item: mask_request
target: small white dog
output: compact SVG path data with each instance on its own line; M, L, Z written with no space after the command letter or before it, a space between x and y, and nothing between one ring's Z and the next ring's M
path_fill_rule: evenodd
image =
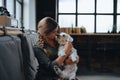
M63 63L63 65L65 69L60 71L60 77L62 77L64 79L75 80L76 76L77 68L77 64L68 65L64 65ZM67 41L73 42L73 38L68 34L63 32L61 32L57 38L57 40L59 44L58 56L61 56L65 55L64 49L64 45L65 45ZM77 55L78 57L77 53L77 50L76 49L72 47L71 52L69 57L71 57L72 61L75 62L76 60Z

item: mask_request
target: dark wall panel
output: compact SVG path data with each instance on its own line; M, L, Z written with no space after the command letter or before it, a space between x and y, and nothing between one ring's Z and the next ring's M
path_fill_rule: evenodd
M55 4L56 6L55 2L56 4L56 0L37 0L36 3L36 20L37 18L36 23L39 23L37 22L43 18L43 17L48 16L49 16L55 19L55 14L56 10L55 12L56 9Z

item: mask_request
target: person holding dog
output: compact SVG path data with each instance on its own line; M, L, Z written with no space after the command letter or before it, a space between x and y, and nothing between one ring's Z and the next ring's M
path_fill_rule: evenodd
M73 64L72 60L69 58L70 59L65 59L70 55L70 51L72 47L72 43L71 42L67 42L64 47L65 55L61 56L58 56L58 49L59 45L55 38L59 33L60 31L60 29L58 24L53 18L49 17L44 17L43 19L39 21L38 26L38 30L37 32L38 36L38 40L36 44L33 48L34 52L39 64L38 69L38 73L37 71L35 80L62 80L59 75L60 74L57 74L55 69L56 67L56 66L61 69L62 68L60 68L63 63L65 62L65 64ZM79 61L79 57L77 57L77 61L74 63L78 63Z

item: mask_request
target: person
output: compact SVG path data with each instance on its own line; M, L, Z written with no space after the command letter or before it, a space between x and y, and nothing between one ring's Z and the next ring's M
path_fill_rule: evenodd
M71 59L70 58L66 59L70 54L70 51L72 47L72 43L71 42L67 42L64 47L65 55L61 56L58 56L58 49L59 45L55 38L56 38L56 37L59 33L60 32L60 28L58 24L53 18L49 17L44 17L43 19L38 22L38 29L37 33L38 37L38 41L37 41L36 45L33 46L33 51L34 49L35 56L37 59L39 64L38 68L38 72L36 74L35 80L61 80L60 76L59 75L58 73L57 75L55 68L56 66L60 68L61 69L63 69L62 65L65 61L65 64L71 64L73 63ZM79 61L79 57L77 57L77 61L74 63L78 63Z

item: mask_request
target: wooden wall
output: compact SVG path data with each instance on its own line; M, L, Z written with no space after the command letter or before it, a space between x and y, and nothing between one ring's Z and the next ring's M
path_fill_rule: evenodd
M73 34L75 35L71 35L74 39L74 40L73 44L76 49L77 49L78 53L78 54L80 57L80 61L78 65L78 72L83 74L84 72L88 71L88 72L105 73L111 73L120 74L120 63L119 65L120 59L120 34L81 34L77 35Z

